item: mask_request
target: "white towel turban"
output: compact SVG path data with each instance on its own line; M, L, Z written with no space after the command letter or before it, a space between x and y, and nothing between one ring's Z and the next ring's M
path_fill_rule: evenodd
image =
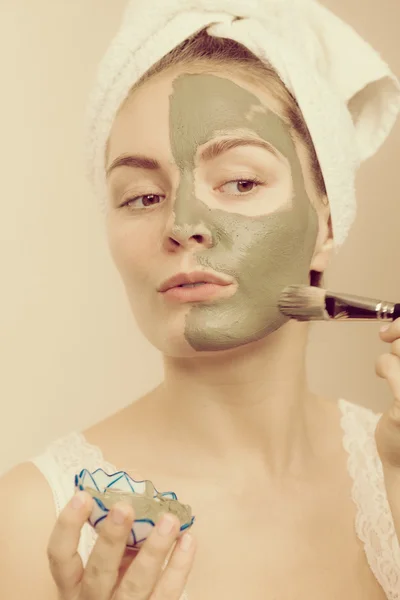
M105 148L115 116L133 84L156 62L185 39L206 26L209 35L237 40L262 60L267 60L274 68L298 102L310 132L321 167L330 205L335 246L337 250L347 236L356 214L355 175L360 163L373 155L389 135L400 110L400 84L380 55L348 25L314 0L130 0L127 5L120 28L100 64L87 111L87 127L85 147L88 175L104 209L108 200L105 174Z

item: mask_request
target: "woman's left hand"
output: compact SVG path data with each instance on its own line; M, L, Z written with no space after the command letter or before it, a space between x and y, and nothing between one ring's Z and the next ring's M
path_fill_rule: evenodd
M393 402L390 407L382 416L377 426L375 434L375 438L379 455L382 462L385 467L399 469L399 477L400 475L400 317L388 325L388 330L379 333L381 340L390 344L389 351L381 355L376 362L376 374L380 377L386 379L390 387L393 398Z
M389 352L383 354L376 360L376 374L380 377L386 379L390 387L393 398L393 402L387 411L382 414L375 431L375 439L378 452L382 465L387 498L391 512L398 542L400 543L400 317L390 324L387 330L379 333L381 340L390 344Z

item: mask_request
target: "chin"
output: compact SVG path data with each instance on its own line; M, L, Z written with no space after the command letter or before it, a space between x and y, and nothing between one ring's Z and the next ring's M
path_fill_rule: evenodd
M149 336L145 334L148 341L164 355L173 358L187 358L215 356L216 357L240 355L243 352L247 352L252 348L262 347L271 343L275 337L273 334L281 329L279 328L258 334L254 333L246 337L231 339L217 335L214 338L211 331L203 330L200 338L189 341L183 334L167 336L160 340L159 331L157 336Z
M237 321L221 325L221 320L217 321L203 317L195 322L189 320L181 314L167 319L158 318L151 318L147 314L145 319L136 321L142 333L153 346L166 356L177 358L185 358L226 354L239 354L242 348L246 349L272 343L278 334L290 320L286 317L280 316L276 319L271 319L261 328L259 322L251 322L243 329Z
M192 357L198 355L198 352L189 344L184 335L182 326L178 332L175 328L168 328L157 320L151 330L147 327L141 327L140 323L137 324L142 333L149 343L164 355L179 358Z

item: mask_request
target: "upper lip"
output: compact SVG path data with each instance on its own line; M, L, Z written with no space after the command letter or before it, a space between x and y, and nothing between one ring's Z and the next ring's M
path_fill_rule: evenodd
M159 292L164 292L171 288L186 284L202 282L207 283L212 283L224 286L231 284L232 280L220 276L211 272L197 271L187 273L179 273L164 281L158 289Z

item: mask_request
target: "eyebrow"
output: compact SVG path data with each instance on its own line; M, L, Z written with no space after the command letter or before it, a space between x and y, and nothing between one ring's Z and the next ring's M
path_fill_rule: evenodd
M206 162L212 160L226 152L234 148L246 146L258 147L266 150L273 155L280 161L283 159L275 148L269 143L261 139L252 137L241 137L239 138L232 138L220 139L213 142L200 151L199 155L199 159ZM130 155L126 154L120 156L113 161L106 171L106 177L108 178L111 172L118 167L127 167L151 170L161 170L161 165L157 160L141 155Z

